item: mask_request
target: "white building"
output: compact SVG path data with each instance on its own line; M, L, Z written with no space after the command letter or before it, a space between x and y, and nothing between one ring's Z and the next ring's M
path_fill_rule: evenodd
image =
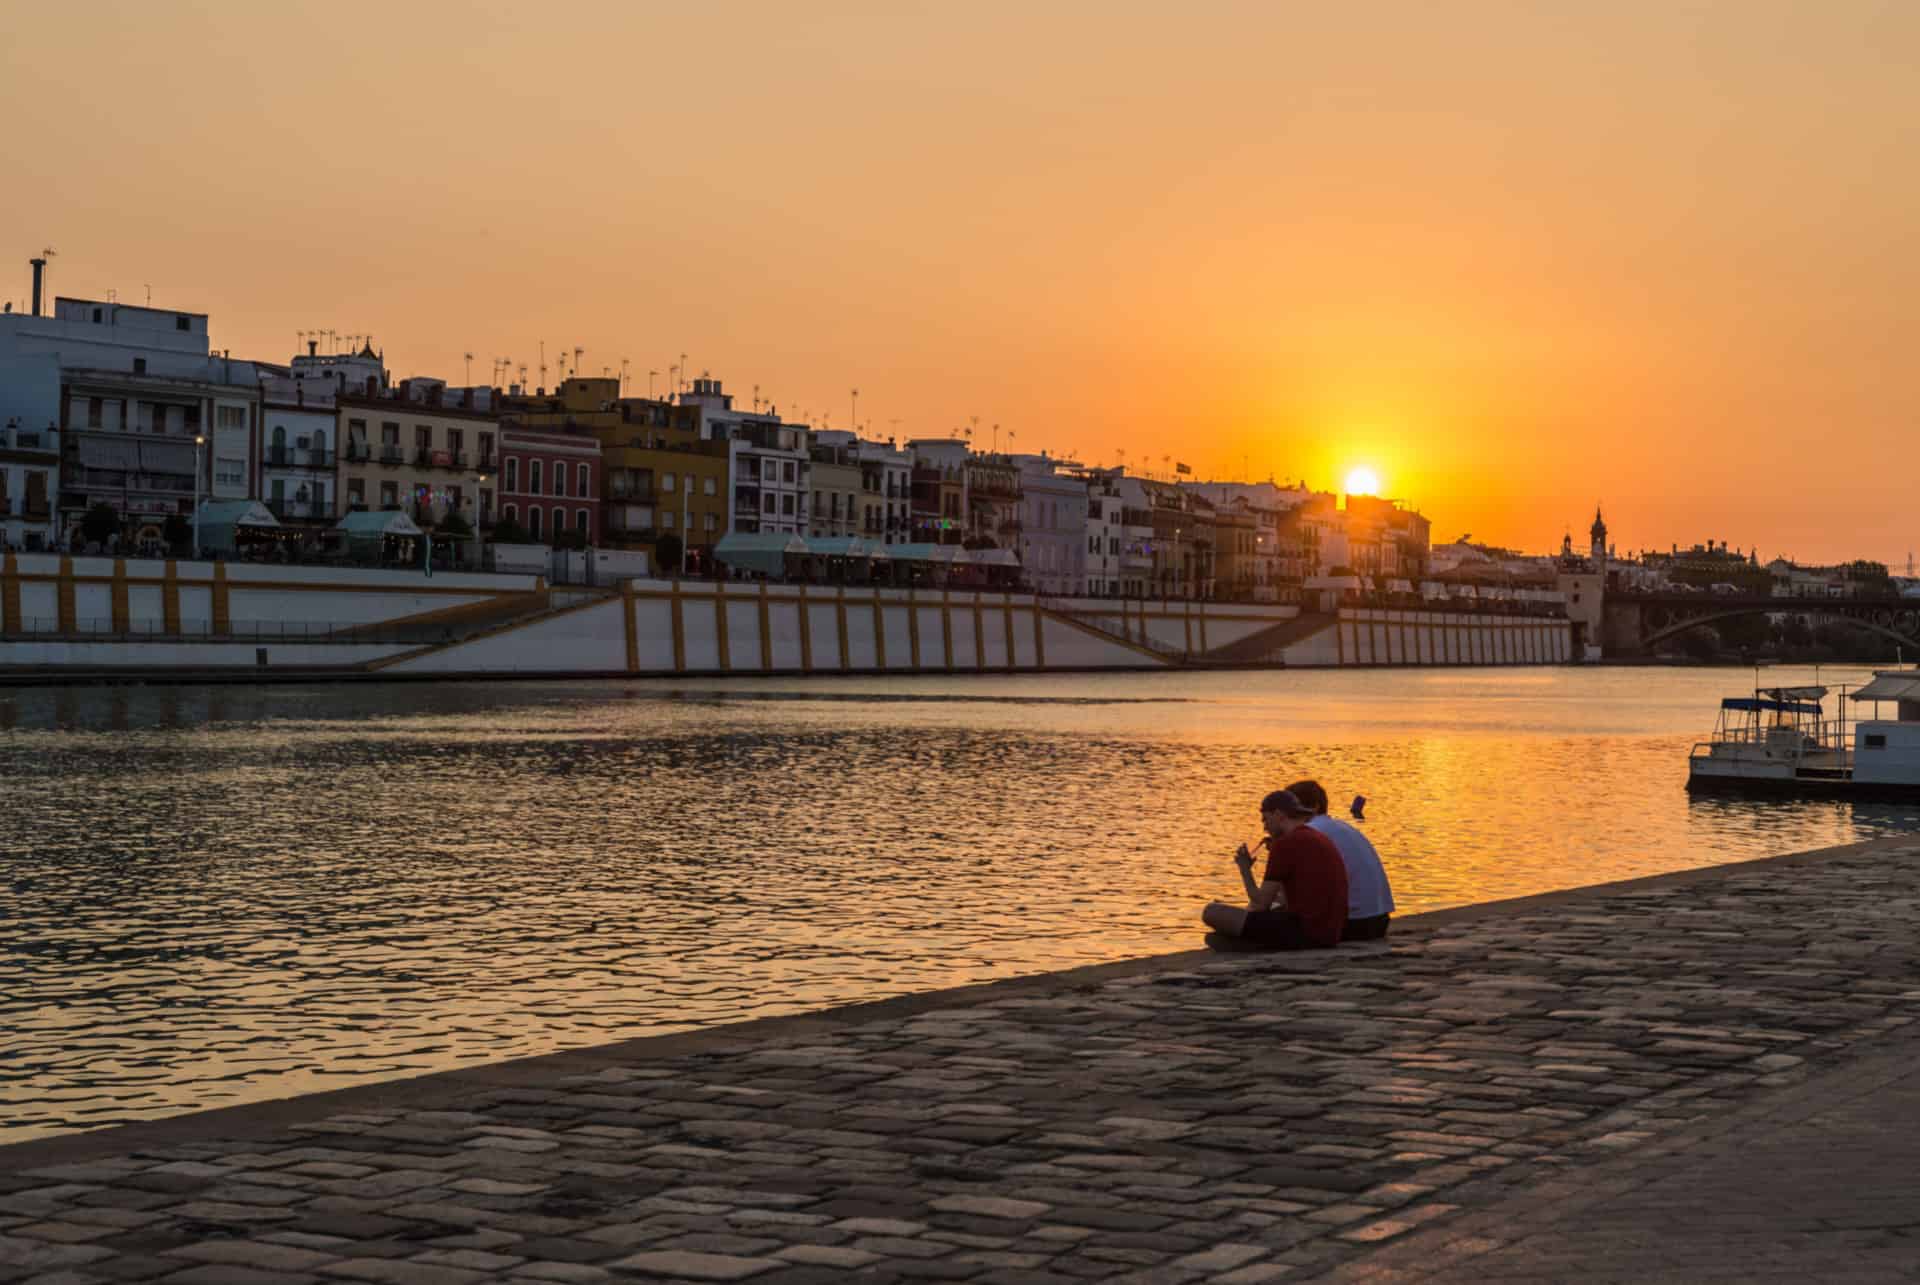
M1087 516L1086 593L1102 597L1142 597L1150 592L1153 573L1153 528L1148 498L1139 480L1125 476L1120 468L1085 470L1088 507Z
M105 503L121 516L120 548L156 552L164 540L167 517L190 515L196 493L203 499L242 499L256 496L260 397L255 364L210 351L207 315L63 297L55 301L53 316L0 313L0 409L29 431L44 421L60 428L61 476L57 502L61 538L69 540L88 507Z
M744 532L777 532L804 536L809 532L810 432L803 426L785 424L775 412L738 412L717 378L694 379L690 390L679 395L679 404L698 407L701 439L729 442L729 485L733 495L732 530Z
M7 418L0 429L0 552L15 550L38 551L56 548L60 539L54 498L58 490L60 458L59 430L51 427L24 427L17 418Z
M1079 597L1086 592L1089 527L1089 493L1083 477L1058 471L1058 462L1045 455L1014 455L1010 457L1020 470L1022 512L1018 546L1027 581L1041 594Z
M331 525L343 512L337 509L336 383L330 379L270 375L263 377L261 496L278 521L290 525Z

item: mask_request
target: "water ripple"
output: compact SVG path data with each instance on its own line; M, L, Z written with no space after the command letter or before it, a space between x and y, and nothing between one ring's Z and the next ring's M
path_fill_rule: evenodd
M1236 892L1230 851L1255 831L1259 795L1302 774L1372 798L1367 828L1387 858L1403 910L1436 907L1812 846L1920 824L1912 809L1688 800L1680 787L1686 753L1726 676L1575 671L1374 673L1091 676L753 683L31 690L1 698L0 933L0 1139L30 1136L1196 945L1196 906Z

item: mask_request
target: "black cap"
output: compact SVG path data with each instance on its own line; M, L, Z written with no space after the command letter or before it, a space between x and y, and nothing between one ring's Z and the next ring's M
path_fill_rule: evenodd
M1289 790L1282 789L1273 791L1264 798L1261 804L1261 811L1278 811L1289 816L1300 817L1309 817L1315 815L1312 809L1303 804L1299 798Z

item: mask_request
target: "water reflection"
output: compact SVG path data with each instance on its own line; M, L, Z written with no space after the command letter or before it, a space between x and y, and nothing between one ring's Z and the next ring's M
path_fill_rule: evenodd
M0 692L0 761L9 803L0 827L0 1128L11 1138L803 1008L1195 945L1197 906L1238 886L1226 854L1256 829L1255 800L1296 775L1319 775L1337 798L1368 794L1368 830L1387 858L1403 910L1430 908L1832 843L1920 825L1920 809L1686 798L1684 757L1728 678L1669 670L1099 676L658 684L53 689Z

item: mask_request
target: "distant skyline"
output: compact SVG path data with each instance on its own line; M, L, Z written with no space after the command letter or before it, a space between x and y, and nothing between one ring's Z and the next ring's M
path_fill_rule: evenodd
M679 360L793 416L845 428L855 387L863 429L881 437L954 435L977 416L976 440L1106 464L1186 461L1198 477L1298 479L1331 490L1360 468L1434 518L1435 534L1538 550L1583 540L1597 500L1621 551L1716 539L1813 562L1865 555L1901 569L1920 536L1904 467L1920 398L1905 371L1920 343L1920 185L1910 146L1920 127L1920 5L1852 0L1362 3L718 4L336 3L322 8L106 1L15 7L0 60L9 199L0 205L0 297L25 306L29 255L52 245L51 292L209 312L217 349L284 362L304 329L374 335L396 376L488 379L495 359L585 349L582 374L628 367L632 392Z

